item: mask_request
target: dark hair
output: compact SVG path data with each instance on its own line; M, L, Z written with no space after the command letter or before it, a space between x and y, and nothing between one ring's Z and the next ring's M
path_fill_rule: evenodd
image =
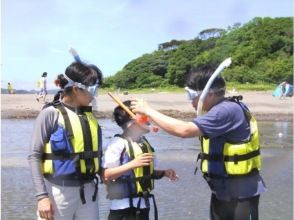
M211 69L212 68L204 67L199 67L197 68L192 68L188 76L186 81L186 85L190 88L194 90L201 91L204 89L213 72ZM224 95L225 89L225 81L221 76L217 76L213 82L211 86L211 89L220 89L220 91L216 93L219 95Z
M117 106L114 110L113 115L115 120L117 124L121 127L131 120L132 120L131 116L120 106ZM128 101L124 101L123 104L129 108L130 110L131 102L130 100L126 100Z
M100 79L102 79L102 75L101 71L97 72L97 69L100 70L95 66L96 68L92 67L95 65L91 65L92 66L79 62L74 62L66 68L65 73L66 76L72 80L76 82L81 83L87 86L92 86L96 84L100 77Z
M64 74L59 74L55 80L54 82L56 86L61 87L59 88L64 89L65 85L69 82L68 81L64 76Z
M99 86L101 86L103 82L103 76L102 71L95 65L91 64L87 65L94 70L97 74L97 78L98 80Z
M46 77L47 76L47 72L43 72L42 77Z
M81 83L87 86L91 86L95 84L96 84L97 80L100 86L101 85L102 79L102 73L100 69L94 65L89 65L79 62L74 62L66 68L65 73L66 76L76 82ZM68 81L65 77L64 74L59 74L56 79L54 84L62 89L64 89L63 93L66 94L71 94L72 90L72 87L63 88L67 85ZM58 92L55 98L57 99L61 96L62 96L61 92Z

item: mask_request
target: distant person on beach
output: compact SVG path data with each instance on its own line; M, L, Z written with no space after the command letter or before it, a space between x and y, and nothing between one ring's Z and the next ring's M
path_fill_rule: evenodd
M280 83L279 87L281 88L281 94L280 99L283 99L281 98L286 97L286 90L287 82L285 81L281 83Z
M150 131L147 125L141 125L136 122L136 120L132 119L122 107L118 106L114 110L113 115L116 122L123 130L123 134L116 134L107 147L103 159L102 165L105 169L104 174L104 181L106 182L107 192L107 198L111 199L110 212L107 220L137 220L135 219L145 220L149 219L150 204L153 198L155 212L156 218L157 220L157 209L154 197L151 192L154 187L154 179L160 179L167 176L172 181L178 180L178 178L174 170L170 169L166 170L158 170L154 169L154 150L150 144L144 136ZM125 106L129 108L131 103L130 101L124 101Z
M14 94L14 90L12 84L9 82L8 81L7 88L8 94Z
M47 92L47 72L43 72L43 73L40 80L39 80L37 84L39 85L37 86L41 89L40 90L36 99L39 102L40 99L43 99L44 104L45 103Z
M262 178L259 172L261 168L261 159L259 143L259 136L256 121L244 103L242 103L238 97L225 98L225 81L221 76L217 76L213 82L206 97L203 102L203 110L206 114L196 117L190 122L179 120L165 115L150 107L147 102L140 99L134 99L131 106L132 110L136 113L144 114L151 118L154 123L172 135L184 138L193 138L199 135L201 142L201 151L197 157L201 164L200 169L211 190L210 213L210 219L215 220L254 220L258 219L258 207L260 194L266 191L266 187ZM197 69L193 69L187 79L188 93L193 107L197 109L199 98L212 74L212 72L209 68L203 67ZM194 190L198 190L196 186Z
M101 129L96 119L93 115L89 105L94 96L89 92L91 87L98 87L100 83L98 78L101 78L93 68L86 64L74 62L67 67L64 75L58 75L59 86L63 90L60 101L52 103L42 110L37 117L33 134L30 153L28 157L30 167L37 200L37 209L38 219L55 220L95 220L99 219L98 200L97 196L98 188L98 175L101 171L102 143L102 136Z

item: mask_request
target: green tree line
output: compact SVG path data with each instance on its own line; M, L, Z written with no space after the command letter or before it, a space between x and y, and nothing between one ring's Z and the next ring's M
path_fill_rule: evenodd
M152 53L143 55L140 57L131 61L121 70L114 75L105 79L104 87L122 88L126 89L143 88L152 88L170 86L184 86L185 78L192 67L198 67L204 65L208 65L215 69L226 57L231 57L233 61L231 66L222 73L225 79L230 82L245 83L272 83L277 84L285 80L293 84L293 17L271 18L267 17L263 18L257 17L243 25L237 23L227 29L211 28L200 32L198 36L191 40L186 41L182 40L173 40L158 45L158 49Z

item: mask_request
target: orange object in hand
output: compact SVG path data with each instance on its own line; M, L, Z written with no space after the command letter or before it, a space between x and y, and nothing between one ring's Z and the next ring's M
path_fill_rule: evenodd
M137 123L142 124L149 123L150 121L149 117L145 115L137 114L136 115L136 119Z
M148 116L139 114L135 114L126 106L116 97L110 92L108 92L108 95L120 106L134 119L135 119L138 124L143 125L145 124L151 127L153 132L158 132L159 128L154 126L150 126L150 118Z
M136 122L141 125L149 125L147 126L151 127L153 133L154 132L158 132L159 128L155 126L151 126L150 124L150 118L148 116L139 114L136 114Z

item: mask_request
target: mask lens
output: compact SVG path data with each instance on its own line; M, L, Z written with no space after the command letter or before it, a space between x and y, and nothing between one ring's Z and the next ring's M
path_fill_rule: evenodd
M187 93L188 97L188 99L192 101L193 100L198 96L200 95L200 92L198 92L194 90L190 89L187 87L185 89Z
M92 86L87 87L87 91L94 97L98 95L97 94L98 86L96 85Z

